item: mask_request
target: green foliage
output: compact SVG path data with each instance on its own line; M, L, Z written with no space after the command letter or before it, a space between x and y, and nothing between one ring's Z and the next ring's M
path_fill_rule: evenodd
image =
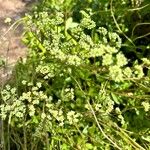
M5 64L5 60L4 59L0 57L0 67L3 67Z
M98 2L86 1L85 8L91 9L83 9L85 2L79 4L79 0L73 1L50 1L44 0L32 15L25 16L25 32L23 40L29 48L29 54L27 59L19 61L14 72L14 80L1 91L1 97L2 101L0 107L1 112L0 117L7 123L10 130L5 136L11 137L11 143L4 144L4 148L8 148L10 144L16 148L20 147L24 150L31 149L44 149L48 150L57 149L67 150L76 149L81 150L118 149L122 150L139 149L144 150L150 148L149 136L150 132L150 124L149 120L150 108L150 98L149 94L150 90L150 62L148 58L144 57L130 61L124 54L123 47L126 42L121 36L112 22L110 27L106 25L110 23L109 17L111 18L110 14L102 19L93 15L98 10L98 6L102 7L105 3L106 14L109 3L108 1ZM128 1L124 1L123 4L127 10ZM120 6L115 0L115 8ZM138 5L133 1L132 5Z

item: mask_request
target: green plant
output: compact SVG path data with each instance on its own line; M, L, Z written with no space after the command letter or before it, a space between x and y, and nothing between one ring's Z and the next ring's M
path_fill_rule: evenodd
M0 57L0 67L3 67L5 63L4 59Z
M14 72L14 80L1 91L1 96L2 102L0 106L1 114L1 118L8 123L10 142L6 143L5 148L12 147L24 149L24 150L31 149L60 149L64 150L75 149L79 149L83 150L92 149L96 150L100 149L104 150L115 149L125 150L134 149L140 149L144 150L150 148L149 137L150 129L149 117L150 107L149 97L150 87L150 74L149 76L150 61L146 58L140 58L140 60L133 60L131 65L121 50L122 46L122 40L118 34L111 29L107 29L101 26L97 22L92 19L91 11L80 11L81 19L75 22L73 17L69 16L65 16L64 12L56 9L53 13L48 12L46 8L42 8L31 15L27 15L25 19L26 25L26 29L24 41L29 49L29 55L26 60L22 60L18 63Z

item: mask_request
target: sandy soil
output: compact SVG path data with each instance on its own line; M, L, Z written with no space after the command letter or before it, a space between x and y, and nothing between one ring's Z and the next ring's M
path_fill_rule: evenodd
M0 0L0 60L1 58L5 61L5 65L4 67L0 67L0 85L4 83L10 77L12 69L15 64L20 57L25 57L26 55L26 50L25 46L21 43L22 27L23 29L22 25L15 29L14 27L10 30L11 25L23 16L24 14L28 9L27 10L27 5L28 3L21 0ZM5 23L6 18L11 18L11 23Z

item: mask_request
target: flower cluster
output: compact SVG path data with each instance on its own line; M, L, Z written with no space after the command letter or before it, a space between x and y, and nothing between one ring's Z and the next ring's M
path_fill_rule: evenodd
M45 120L49 121L48 122L53 120L54 122L57 121L59 126L64 126L66 123L71 125L77 123L82 116L80 113L75 113L74 111L70 111L66 112L66 116L64 113L64 109L61 105L62 101L58 99L56 103L53 102L53 98L52 96L48 96L44 91L40 90L43 86L41 82L37 82L36 85L27 82L27 81L23 80L22 82L22 86L29 87L27 88L31 89L26 92L23 92L19 97L17 94L16 88L11 88L11 86L7 85L3 91L1 92L2 96L2 99L4 103L0 105L0 111L1 111L0 115L3 120L5 120L8 116L10 125L12 121L16 123L21 127L22 127L23 120L27 122L28 122L28 126L32 125L32 123L38 123L37 126ZM62 94L61 93L62 96L63 102L73 100L74 98L74 89L72 88L65 88Z
M142 78L144 75L143 71L143 67L140 65L135 65L134 68L134 73L137 78Z
M120 67L124 66L128 63L126 58L122 53L118 53L116 56L117 62L117 66L121 66Z
M36 108L38 107L40 103L45 103L43 102L47 101L48 97L49 96L45 95L43 91L40 91L41 86L42 86L40 82L39 82L35 85L37 86L30 86L31 88L31 90L26 92L24 92L18 97L17 93L15 88L11 88L8 86L1 92L2 94L2 100L6 102L2 104L0 108L1 108L1 116L4 120L5 119L7 115L8 116L12 119L18 118L18 121L24 119L25 115L27 115L27 114L31 117L35 115L38 111ZM29 83L25 82L27 81L22 81L22 83L28 85L29 87Z
M102 43L108 45L108 44L112 47L120 48L122 43L122 41L118 34L114 32L108 32L106 28L102 27L99 27L97 30L97 31L100 35Z
M131 3L132 7L139 7L144 0L131 0Z
M49 111L51 115L52 117L53 115L53 119L54 118L59 122L59 126L63 126L64 124L65 117L64 117L62 109L57 110L51 109L49 109ZM47 118L49 119L51 117ZM52 119L50 119L50 120L51 120Z
M144 102L146 101L142 102L143 107L144 107L145 112L148 112L150 109L150 103L148 102Z
M113 62L113 58L111 54L105 54L103 57L102 65L105 66L111 65Z
M44 64L42 61L36 68L36 72L42 75L46 79L53 78L58 71L59 71L62 66L60 66L61 62L65 67L73 66L77 67L83 65L89 65L91 59L97 60L94 62L106 68L108 77L116 82L123 82L125 78L135 77L140 78L144 76L143 70L143 66L150 64L147 59L143 59L143 65L136 64L132 67L128 67L128 61L122 52L119 51L122 41L118 34L113 32L109 32L106 28L102 27L98 27L95 31L96 26L95 22L92 20L90 15L84 11L81 10L82 18L80 23L73 22L73 18L69 18L66 22L66 28L61 28L60 25L64 21L62 13L58 12L57 17L52 16L48 17L48 13L42 12L38 17L42 19L37 21L39 23L31 23L39 29L41 29L40 26L44 26L48 25L51 27L49 28L46 27L42 29L45 30L47 36L51 40L43 40L43 46L45 47L47 55L50 55L51 61L55 61L55 63L48 63ZM93 34L92 36L85 31L85 28L89 30ZM46 17L48 18L46 21Z
M150 66L150 60L149 60L146 58L142 58L143 64L147 66Z
M81 25L80 23L81 27L85 28L90 29L94 28L96 25L94 21L92 20L91 19L89 15L84 11L81 11L82 15L84 16L82 20L81 21Z
M46 64L42 64L42 61L41 64L39 64L36 68L36 72L44 76L44 79L53 78L58 70L59 69L59 65L51 64L53 63Z
M119 66L115 65L113 67L112 65L109 69L109 75L114 81L118 82L123 81L123 77L122 70Z
M64 101L69 101L74 99L74 89L72 88L66 88L65 90L64 88L63 95L62 96Z
M67 114L68 123L71 124L69 125L75 124L79 122L79 119L83 116L79 113L74 112L76 111L69 111Z
M1 118L5 120L7 116L8 118L8 115L10 119L15 116L18 118L21 118L25 116L23 115L26 111L26 109L23 103L20 99L18 99L17 95L16 88L11 88L8 84L5 89L1 92L2 98L2 99L4 102L4 103L0 105L1 115L0 113Z

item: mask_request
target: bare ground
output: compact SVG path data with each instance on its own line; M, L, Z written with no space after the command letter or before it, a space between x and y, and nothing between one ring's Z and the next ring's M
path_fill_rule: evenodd
M19 58L27 56L26 55L26 50L25 46L21 43L21 38L23 30L21 29L23 29L22 25L15 29L14 27L11 29L10 30L11 25L22 17L27 10L27 3L22 1L23 0L0 0L0 60L1 58L4 60L5 64L3 67L0 67L0 85L4 84L6 80L8 80L11 74L12 70L13 67ZM9 23L5 23L6 18L11 18L11 22Z

